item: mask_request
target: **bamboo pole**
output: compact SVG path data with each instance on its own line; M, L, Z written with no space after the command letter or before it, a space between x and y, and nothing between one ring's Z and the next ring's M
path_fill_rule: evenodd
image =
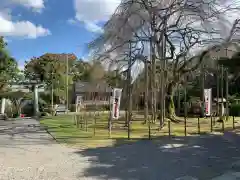
M235 116L233 116L232 123L233 129L235 129Z
M198 134L202 133L201 132L200 127L200 118L198 116Z
M171 122L172 121L168 120L168 131L169 139L171 136Z

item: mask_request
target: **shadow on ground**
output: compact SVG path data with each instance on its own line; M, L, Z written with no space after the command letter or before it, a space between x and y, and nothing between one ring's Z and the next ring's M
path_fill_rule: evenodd
M223 136L217 135L207 135L183 137L178 137L169 139L169 137L163 137L153 141L141 140L130 144L120 145L125 140L117 139L113 147L106 147L84 150L76 152L82 156L89 158L91 165L84 173L85 177L108 179L129 180L171 180L186 176L194 177L201 180L207 180L221 175L230 170L240 171L240 167L233 167L233 163L237 162L240 158L240 151L239 149L240 145L238 136L229 132Z
M8 121L1 121L0 124L0 147L15 147L19 145L33 145L48 144L52 144L57 142L55 141L54 140L52 136L47 133L46 132L46 128L42 127L37 121L32 119L33 120L28 120Z

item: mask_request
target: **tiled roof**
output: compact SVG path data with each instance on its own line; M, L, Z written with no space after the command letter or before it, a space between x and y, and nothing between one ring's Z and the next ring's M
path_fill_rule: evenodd
M76 82L74 85L75 93L88 92L112 92L112 89L107 83L103 82Z

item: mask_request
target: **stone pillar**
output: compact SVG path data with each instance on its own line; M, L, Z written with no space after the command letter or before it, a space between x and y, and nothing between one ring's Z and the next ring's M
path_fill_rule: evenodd
M221 116L224 116L225 114L225 109L223 101L221 104Z
M1 105L1 114L4 114L5 113L5 109L6 99L4 98L2 98Z
M38 98L38 85L34 85L34 115L37 116L39 115L39 111Z

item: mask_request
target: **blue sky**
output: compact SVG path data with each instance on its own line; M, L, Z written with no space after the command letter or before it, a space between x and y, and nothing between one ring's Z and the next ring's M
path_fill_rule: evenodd
M114 11L120 0L1 0L0 5L0 24L4 26L0 26L0 35L4 36L8 42L8 47L11 53L18 61L21 67L26 59L27 60L34 56L36 57L48 52L53 53L74 53L79 57L83 57L87 58L88 53L87 44L89 42L101 32L101 27L104 23Z
M42 55L45 53L75 53L80 58L88 59L88 53L87 44L101 33L101 27L109 18L114 12L121 0L0 0L0 36L4 36L8 42L8 46L10 53L19 61L19 66L23 66L25 61L28 60L34 56L37 57Z

